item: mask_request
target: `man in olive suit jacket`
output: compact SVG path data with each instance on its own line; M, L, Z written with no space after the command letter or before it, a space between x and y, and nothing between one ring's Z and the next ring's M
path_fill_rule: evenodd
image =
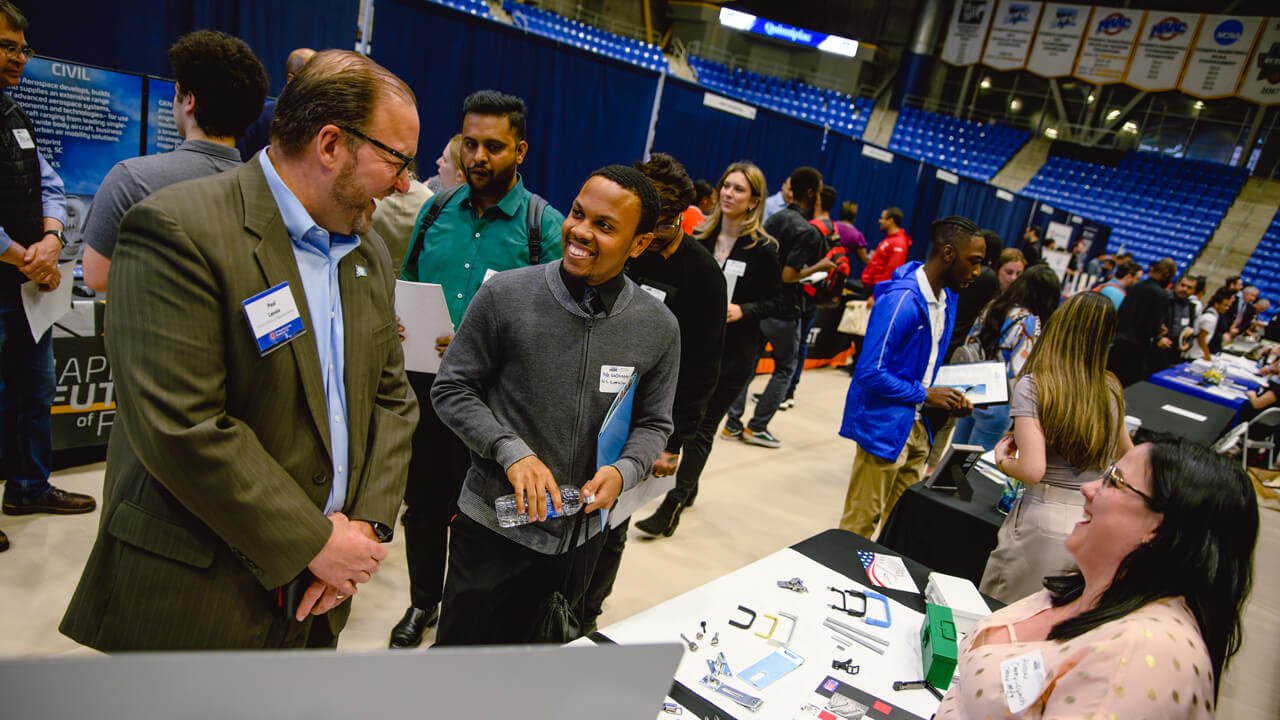
M368 230L375 199L405 190L419 126L412 92L390 72L354 52L320 52L286 87L277 104L270 146L237 170L170 186L137 205L124 217L111 271L111 299L106 322L107 347L119 398L119 417L109 448L99 535L60 628L70 638L102 651L333 646L350 609L347 600L379 567L402 496L418 407L404 375L393 305L394 277L385 244Z

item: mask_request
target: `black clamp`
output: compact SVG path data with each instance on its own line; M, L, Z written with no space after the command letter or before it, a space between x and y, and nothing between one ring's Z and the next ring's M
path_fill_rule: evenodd
M749 629L754 622L757 616L756 611L739 604L737 609L741 612L745 613L749 616L745 622L741 622L731 619L728 622L729 625L741 629Z
M943 698L943 693L926 680L917 680L913 681L894 681L891 688L895 691L923 688L929 690L940 702Z
M832 660L832 669L841 670L851 675L857 675L860 671L860 666L852 664L852 659L850 658L842 661L836 660Z
M828 606L832 609L843 612L850 616L857 618L865 616L867 611L867 596L863 592L856 590L842 590L838 588L829 586L828 590L838 593L841 598L841 605L832 604ZM846 599L851 596L862 601L862 606L860 610L848 607Z

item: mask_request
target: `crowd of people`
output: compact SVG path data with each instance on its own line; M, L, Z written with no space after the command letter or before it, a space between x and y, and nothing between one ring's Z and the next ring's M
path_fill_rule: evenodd
M104 179L86 225L85 282L110 294L104 322L120 411L108 453L100 530L59 629L99 651L335 647L359 588L378 571L399 520L403 523L411 595L388 645L413 648L435 624L440 646L567 641L593 630L622 563L631 518L608 510L647 480L673 483L657 509L634 526L649 537L671 537L695 499L717 437L772 449L784 444L768 427L776 412L793 406L818 303L814 278L839 277L836 299L868 298L872 313L857 349L839 434L857 443L840 527L869 538L949 442L993 449L999 470L1027 486L1002 525L980 589L1009 606L970 632L940 717L974 717L1002 704L993 663L1037 649L1057 651L1041 709L1100 707L1113 684L1191 709L1188 718L1211 713L1222 669L1237 647L1258 517L1251 486L1237 466L1186 442L1134 446L1126 427L1123 387L1184 358L1209 358L1225 341L1260 330L1258 292L1233 279L1199 310L1205 283L1161 259L1143 273L1130 258L1076 254L1068 273L1093 275L1096 285L1063 301L1063 281L1044 261L1040 229L1028 228L1018 250L960 215L931 222L923 262L907 262L913 243L900 207L883 208L875 248L851 225L859 213L811 167L795 167L772 196L762 170L746 160L728 165L715 185L691 178L678 159L660 152L591 172L569 205L559 209L523 184L530 110L521 98L490 89L470 94L428 180L415 178L419 102L408 85L369 58L349 51L293 52L280 98L266 104L266 71L243 41L201 30L174 43L175 121L185 141L173 152L120 162ZM49 486L52 349L49 334L33 343L16 296L21 281L57 288L62 210L59 178L18 130L34 131L7 94L9 183L0 196L5 486L4 513L92 511L97 501ZM434 339L438 372L406 372L395 280L440 284L455 332ZM961 388L934 384L943 364L1001 362L1010 402L976 409ZM617 457L599 463L595 439L618 394L632 392L630 424ZM22 13L0 0L0 40L15 84L29 55ZM763 356L774 368L748 417L749 385ZM1252 398L1255 408L1276 400L1273 388ZM1153 655L1182 674L1154 673ZM515 519L497 509L513 494ZM1148 623L1177 631L1153 639Z

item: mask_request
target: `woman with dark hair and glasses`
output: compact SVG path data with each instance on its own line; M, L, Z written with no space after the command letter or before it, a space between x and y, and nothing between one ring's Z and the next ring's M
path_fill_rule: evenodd
M1252 557L1260 522L1252 483L1239 465L1194 443L1163 443L1138 445L1101 476L1081 487L1084 503L1081 519L1064 542L1079 568L1070 574L1044 578L1044 589L982 620L967 636L960 649L958 672L936 714L937 719L1017 716L1021 718L1145 717L1167 719L1213 718L1222 672L1242 643L1241 610L1250 588ZM1001 682L1006 667L1030 670L1007 686Z

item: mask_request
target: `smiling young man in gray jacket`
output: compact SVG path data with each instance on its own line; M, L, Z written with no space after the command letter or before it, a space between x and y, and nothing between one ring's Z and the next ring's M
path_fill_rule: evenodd
M678 372L679 334L677 322L663 303L643 292L622 273L627 261L643 252L651 241L660 203L656 190L643 173L617 164L600 169L587 178L562 227L562 261L499 273L479 288L443 361L431 394L437 414L471 449L473 462L459 499L459 514L452 523L448 567L436 644L447 645L535 642L546 603L559 590L577 608L602 540L600 509L610 507L621 492L643 480L673 429L671 410ZM596 466L596 437L613 400L634 371L638 376L629 434L618 462ZM580 486L588 503L581 533L570 540L576 516L548 518L548 491L557 512L560 508L559 484ZM499 528L493 501L512 492L537 521L507 529Z

